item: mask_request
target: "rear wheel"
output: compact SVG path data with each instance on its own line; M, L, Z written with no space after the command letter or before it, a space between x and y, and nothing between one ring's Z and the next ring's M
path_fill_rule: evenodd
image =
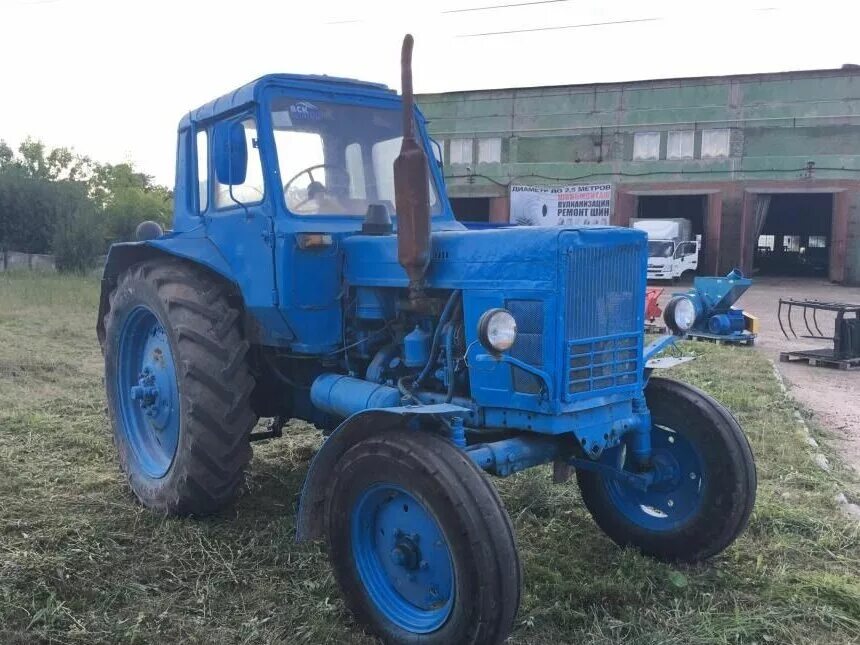
M521 569L511 523L492 485L465 455L440 437L419 432L397 430L359 442L340 459L333 474L333 486L327 507L327 531L331 560L346 601L356 617L387 642L441 644L501 643L509 634L520 601Z
M644 553L664 560L694 562L713 556L728 547L744 529L754 505L756 490L756 473L751 449L737 421L726 408L701 390L680 382L659 378L651 378L645 392L653 423L651 438L653 463L674 476L641 492L617 479L605 477L596 472L576 471L584 503L601 529L619 545L636 547ZM632 469L623 446L604 453L604 462Z
M132 489L144 505L166 512L181 514L207 514L218 510L233 499L243 482L244 469L252 456L248 436L256 421L249 402L254 383L246 359L249 344L242 337L238 310L230 306L223 288L202 271L185 263L170 260L146 262L133 267L121 276L110 298L110 307L105 319L105 379L109 410L120 463Z

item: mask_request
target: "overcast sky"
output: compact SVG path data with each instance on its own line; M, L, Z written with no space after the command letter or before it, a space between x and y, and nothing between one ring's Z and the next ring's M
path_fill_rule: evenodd
M64 145L104 162L131 161L166 185L173 185L176 124L183 113L260 75L271 72L320 73L384 82L399 89L399 47L404 32L415 34L414 72L416 92L615 81L686 76L828 68L859 61L860 4L855 0L728 0L719 2L702 0L603 1L455 0L400 2L321 0L266 2L259 0L0 0L0 137L15 147L28 134L55 146Z

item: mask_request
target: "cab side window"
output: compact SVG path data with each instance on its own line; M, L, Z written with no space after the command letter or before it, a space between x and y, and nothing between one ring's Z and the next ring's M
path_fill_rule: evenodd
M196 133L197 180L198 198L198 212L201 213L205 212L208 206L208 188L209 166L208 139L208 135L206 130L201 130Z
M694 254L696 249L695 242L684 242L678 246L676 253L676 257L679 258Z
M248 118L241 122L245 137L248 152L247 163L247 170L244 182L232 185L232 198L231 194L231 186L220 184L216 179L215 192L215 207L219 209L237 207L236 201L246 205L258 203L264 199L264 183L256 124L254 118Z

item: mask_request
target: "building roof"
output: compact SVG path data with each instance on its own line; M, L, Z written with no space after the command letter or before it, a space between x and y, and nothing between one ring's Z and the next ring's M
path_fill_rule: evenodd
M807 78L834 77L843 76L860 77L860 65L847 64L839 68L739 74L641 79L622 81L564 84L537 86L518 86L423 93L416 96L423 97L463 95L482 93L500 93L551 90L607 88L642 85L672 85L677 84L702 85L735 81L757 81L761 82Z
M220 97L215 99L188 113L180 120L179 129L185 129L195 122L207 120L258 100L261 94L265 89L273 86L310 91L331 91L369 96L390 97L396 93L383 84L325 75L302 75L281 73L262 76Z

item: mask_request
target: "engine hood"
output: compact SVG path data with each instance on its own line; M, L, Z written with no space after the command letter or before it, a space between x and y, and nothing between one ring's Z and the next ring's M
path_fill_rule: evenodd
M430 288L497 288L503 285L511 289L555 289L558 283L558 248L563 235L566 248L577 244L592 246L604 244L610 246L637 241L644 242L645 234L631 229L611 227L563 228L533 227L514 227L497 229L436 231L431 236L431 262L425 279ZM348 284L357 286L406 287L409 280L397 260L397 240L395 235L381 236L354 235L344 240L345 274Z

